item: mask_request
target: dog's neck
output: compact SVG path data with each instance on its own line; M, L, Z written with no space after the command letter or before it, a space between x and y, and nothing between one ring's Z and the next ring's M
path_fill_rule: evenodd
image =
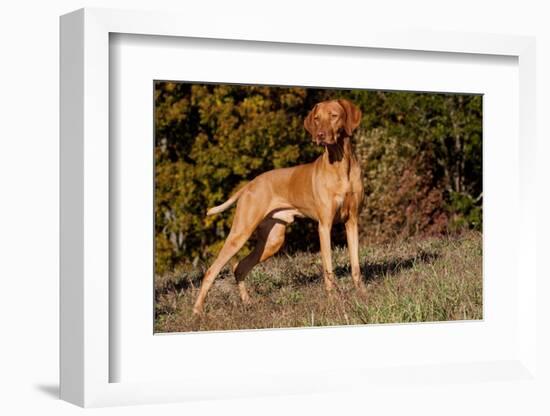
M325 146L325 150L322 157L324 164L328 165L332 169L336 169L340 175L341 174L348 176L354 154L350 136L341 136L335 144Z

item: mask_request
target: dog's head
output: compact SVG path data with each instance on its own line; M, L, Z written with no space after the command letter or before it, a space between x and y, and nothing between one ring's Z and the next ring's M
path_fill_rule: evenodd
M358 126L360 122L362 113L354 104L345 99L334 100L326 101L316 104L304 121L304 127L311 135L316 144L325 145L332 145L337 143L339 137L343 135L347 136L351 136L353 132Z

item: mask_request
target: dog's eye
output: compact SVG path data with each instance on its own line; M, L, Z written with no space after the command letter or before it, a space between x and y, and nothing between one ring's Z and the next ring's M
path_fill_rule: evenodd
M331 118L334 119L338 117L338 114L331 114Z

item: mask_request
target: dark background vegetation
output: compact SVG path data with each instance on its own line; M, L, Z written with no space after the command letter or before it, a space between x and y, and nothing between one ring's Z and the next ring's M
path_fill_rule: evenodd
M360 237L363 242L380 243L418 237L458 235L469 229L482 231L482 97L477 95L252 86L195 84L155 81L155 180L156 274L160 275L183 265L195 265L218 252L230 228L233 210L206 218L206 209L224 202L239 186L265 171L313 161L324 149L313 144L303 127L303 119L316 103L325 99L348 98L361 108L364 117L353 141L362 166L366 196L360 224ZM289 230L285 251L318 249L317 226L310 220L298 220ZM341 228L334 229L335 245L341 240Z

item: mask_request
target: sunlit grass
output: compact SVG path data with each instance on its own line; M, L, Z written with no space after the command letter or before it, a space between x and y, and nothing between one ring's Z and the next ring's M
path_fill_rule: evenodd
M180 332L202 330L220 330L362 324L418 322L482 319L482 234L472 232L457 238L433 238L364 246L360 250L363 277L368 292L363 296L356 292L351 281L346 248L334 248L333 259L337 288L332 296L328 296L323 287L320 253L281 254L254 268L246 280L253 303L245 307L241 304L234 279L228 267L224 269L209 293L203 317L192 317L191 309L206 265L200 265L191 270L171 273L156 278L155 332Z

